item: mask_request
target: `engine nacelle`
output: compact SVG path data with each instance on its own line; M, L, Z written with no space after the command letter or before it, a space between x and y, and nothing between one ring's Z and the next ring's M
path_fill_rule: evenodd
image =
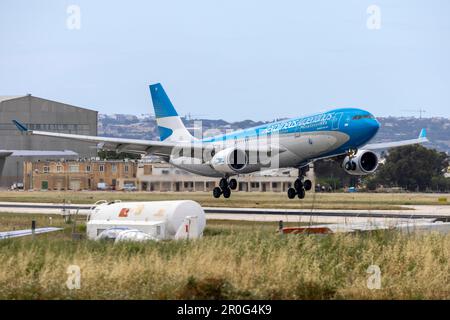
M211 160L211 165L216 171L224 173L238 173L243 171L247 167L248 163L248 158L246 152L242 150L235 148L227 148L216 153Z
M346 172L352 175L367 175L373 173L377 169L378 165L378 161L379 159L377 154L371 151L365 150L359 150L356 154L351 160L348 156L344 159L342 166Z

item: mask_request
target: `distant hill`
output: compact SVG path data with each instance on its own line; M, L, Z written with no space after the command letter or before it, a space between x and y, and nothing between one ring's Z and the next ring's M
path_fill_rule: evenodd
M446 118L420 118L409 117L407 118L388 117L384 118L378 118L381 124L380 129L377 135L374 139L375 142L391 141L401 139L417 138L421 128L426 128L428 138L431 142L426 145L441 151L450 152L450 119Z
M450 119L444 118L429 118L401 117L387 117L378 119L381 125L379 132L372 142L381 142L417 138L421 128L426 128L430 142L428 146L450 153ZM99 135L115 137L158 140L159 136L155 120L153 116L149 115L143 115L139 116L131 115L105 115L103 114L99 116ZM265 124L272 121L263 122L261 121L244 120L236 122L228 122L224 120L198 119L190 119L182 118L187 128L191 131L201 123L203 132L214 134L221 132L232 131Z

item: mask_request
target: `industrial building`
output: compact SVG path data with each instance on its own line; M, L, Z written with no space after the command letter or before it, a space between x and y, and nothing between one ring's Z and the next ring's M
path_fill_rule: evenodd
M22 133L13 125L12 120L17 120L23 123L31 129L76 134L97 135L97 111L86 109L63 103L37 97L28 94L23 96L0 96L0 149L31 150L71 150L77 153L79 157L88 158L96 156L95 144L84 142L54 138L34 136L29 136ZM3 157L0 161L0 187L4 188L18 182L23 182L23 161L28 161L49 160L45 158Z

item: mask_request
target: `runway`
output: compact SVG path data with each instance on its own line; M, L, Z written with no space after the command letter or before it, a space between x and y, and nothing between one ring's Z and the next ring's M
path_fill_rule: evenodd
M255 208L204 207L207 219L241 220L252 221L277 221L282 220L286 222L329 223L376 221L374 220L395 219L405 220L420 219L450 221L450 206L404 206L405 210L349 210L283 209ZM0 202L0 212L39 214L60 214L69 213L73 214L77 212L81 215L87 215L94 205L77 204L28 203L9 202Z

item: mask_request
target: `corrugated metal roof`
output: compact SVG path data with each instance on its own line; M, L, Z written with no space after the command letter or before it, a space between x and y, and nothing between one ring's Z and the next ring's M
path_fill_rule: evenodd
M0 103L4 101L23 97L26 95L6 95L4 96L0 96Z
M86 108L73 105L68 103L52 100L44 98L37 97L30 94L26 94L28 95L0 95L0 103L4 101L6 101L18 98L29 97L36 99L44 100L56 103L63 104L70 107L88 111L98 113L98 111L91 109Z

